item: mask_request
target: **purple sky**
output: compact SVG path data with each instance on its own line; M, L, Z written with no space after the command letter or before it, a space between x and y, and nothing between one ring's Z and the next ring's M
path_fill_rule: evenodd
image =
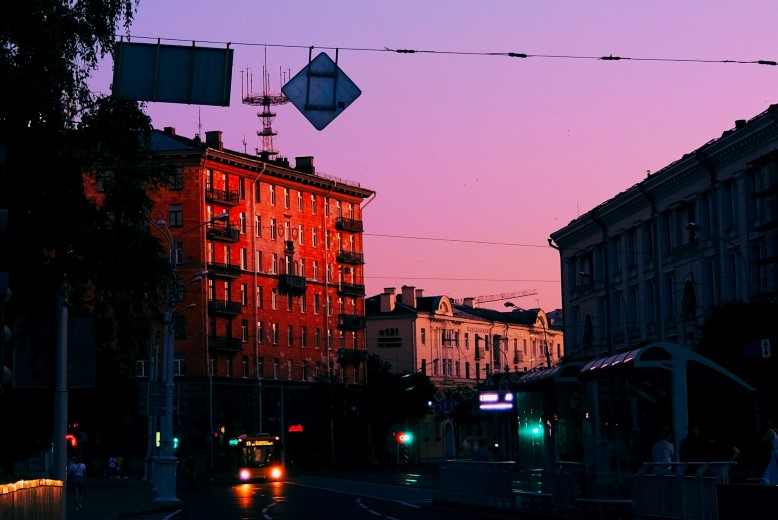
M147 109L155 127L174 126L180 135L192 137L199 131L221 130L226 148L251 151L259 146L257 108L241 104L241 71L252 69L254 92L261 93L265 54L272 92L280 92L282 73L294 75L308 63L308 46L337 58L341 69L357 84L363 94L326 128L318 132L291 103L276 108L274 147L285 157L314 156L317 171L356 182L378 193L364 211L365 286L369 297L388 287L415 286L429 295L446 294L454 298L536 290L539 294L512 300L517 306L552 310L561 306L559 256L546 242L549 235L588 210L733 127L736 119L749 119L778 101L778 66L720 62L778 60L778 1L654 0L650 2L489 0L485 2L450 0L426 1L215 0L141 0L131 35L163 39L168 44L224 47L229 41L234 52L231 106L221 107L149 103ZM93 83L94 89L108 94L112 63L107 61ZM644 60L605 61L575 58L610 55ZM410 55L377 51L384 48L435 51ZM537 55L526 59L485 55L510 52Z

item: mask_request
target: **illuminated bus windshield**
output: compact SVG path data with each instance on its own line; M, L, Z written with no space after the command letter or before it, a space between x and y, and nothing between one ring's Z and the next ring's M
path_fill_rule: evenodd
M252 435L254 436L244 435L230 441L232 447L234 471L239 481L248 481L258 479L278 480L284 477L282 446L278 437L265 434Z
M260 467L266 465L276 463L277 455L275 448L275 441L271 439L248 439L239 444L240 448L240 465L247 467Z

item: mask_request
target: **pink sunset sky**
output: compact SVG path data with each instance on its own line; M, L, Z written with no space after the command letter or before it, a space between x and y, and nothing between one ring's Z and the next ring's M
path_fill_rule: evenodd
M262 69L266 61L271 91L280 93L282 77L295 74L307 64L310 45L334 59L338 47L338 64L363 94L325 129L317 131L291 103L276 108L274 145L282 157L315 156L316 171L359 183L377 194L363 211L366 293L370 297L389 287L412 285L431 295L445 294L453 298L532 291L538 294L510 300L520 307L561 308L559 253L548 246L548 236L582 214L733 127L736 119L750 119L778 101L778 66L736 62L778 61L778 1L656 0L649 2L602 1L440 0L347 1L277 0L141 0L131 32L134 42L148 43L159 37L167 44L225 48L227 41L234 50L230 107L147 103L155 127L173 126L184 137L221 129L225 148L252 151L260 145L258 107L241 104L241 79L250 68L254 93L262 93ZM95 92L109 93L113 62L107 59L92 83ZM401 54L383 49L410 49L423 52ZM594 58L611 55L629 59L603 61ZM507 57L507 53L527 53L528 58ZM485 306L503 309L503 300Z

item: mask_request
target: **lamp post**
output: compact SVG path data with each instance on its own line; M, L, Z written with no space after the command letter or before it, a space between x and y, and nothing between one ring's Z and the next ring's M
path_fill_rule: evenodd
M177 459L174 452L173 419L174 412L175 338L174 318L175 310L175 287L172 283L167 285L166 294L166 305L164 315L162 340L163 350L163 375L165 379L165 409L161 426L161 434L159 455L156 459L156 470L154 474L154 482L157 492L154 502L179 502L176 493L176 475ZM151 220L152 225L160 231L168 243L169 249L173 283L177 284L177 260L175 240L164 218L156 221ZM179 237L188 232L217 221L227 220L229 216L226 212L199 224L181 233Z

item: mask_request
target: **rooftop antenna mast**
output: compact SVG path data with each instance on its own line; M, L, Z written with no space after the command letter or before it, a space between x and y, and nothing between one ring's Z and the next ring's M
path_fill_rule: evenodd
M263 66L263 89L261 94L253 94L253 79L247 70L245 81L245 93L242 98L242 104L262 107L262 110L256 114L261 120L262 129L256 132L261 141L261 148L256 148L256 152L262 161L268 161L279 153L274 147L272 138L278 134L272 127L272 123L276 115L270 107L286 104L290 100L283 94L270 92L266 61L267 51L265 47L265 62Z

